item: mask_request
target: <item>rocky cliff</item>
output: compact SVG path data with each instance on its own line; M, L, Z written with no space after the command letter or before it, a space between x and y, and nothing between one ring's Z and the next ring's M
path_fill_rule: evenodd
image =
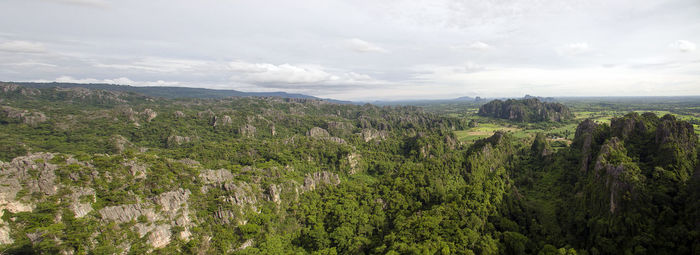
M478 113L480 116L484 116L512 120L522 122L537 122L544 121L561 122L567 120L573 119L573 115L569 109L569 108L562 104L558 103L543 102L536 98L530 98L528 99L509 99L505 101L499 100L494 100L480 107Z

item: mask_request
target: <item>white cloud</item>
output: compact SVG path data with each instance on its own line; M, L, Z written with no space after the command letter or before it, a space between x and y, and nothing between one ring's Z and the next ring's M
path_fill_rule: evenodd
M46 52L46 48L42 43L25 41L9 41L0 43L0 51L10 52L17 53L41 53Z
M678 50L682 52L691 52L696 50L696 44L695 44L692 42L684 40L678 40L672 43L668 46L674 49Z
M465 44L454 45L450 47L451 49L456 50L467 50L484 51L492 48L492 46L483 42L479 41L475 41L477 42L473 42Z
M346 41L347 44L350 49L357 52L371 52L384 53L388 52L388 51L381 47L366 41L356 38L354 38Z
M234 79L243 80L251 82L260 82L265 83L272 82L295 83L316 83L338 79L340 78L325 71L318 67L310 66L296 66L288 64L276 65L265 63L249 63L236 61L229 63L230 70L240 73L234 76Z
M70 76L60 76L52 81L42 80L35 80L35 82L52 82L71 83L94 84L100 83L109 84L127 85L138 86L174 86L179 84L179 82L170 82L161 80L155 81L135 81L125 77L121 77L113 79L99 79L89 78L77 79Z
M190 72L206 66L212 65L204 61L181 59L164 58L152 57L147 57L128 63L106 64L101 63L94 65L97 67L106 68L110 68L126 70L132 69L133 70L138 70L152 72L172 73L175 72Z
M260 87L273 88L304 89L313 88L344 89L360 86L376 84L382 83L382 81L376 80L368 75L354 72L336 71L330 71L318 65L297 65L285 64L277 65L266 63L251 63L240 61L229 62L229 70L234 72L230 79L236 82L241 82L253 84Z
M564 45L561 46L556 49L557 53L561 56L572 56L579 55L590 52L591 48L588 43L584 42L578 42L576 43L572 43Z

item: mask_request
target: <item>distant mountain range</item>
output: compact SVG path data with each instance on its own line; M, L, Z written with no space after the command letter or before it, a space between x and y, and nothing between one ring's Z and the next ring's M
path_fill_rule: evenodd
M47 88L58 87L67 88L78 87L114 91L133 92L153 97L170 98L215 98L238 97L271 97L292 98L311 99L322 100L335 103L346 104L350 104L354 102L331 99L321 98L308 95L282 92L245 92L234 90L225 90L185 87L174 87L156 86L140 87L125 85L103 84L62 83L55 82L47 83L25 82L0 82L0 84L15 84L33 88Z

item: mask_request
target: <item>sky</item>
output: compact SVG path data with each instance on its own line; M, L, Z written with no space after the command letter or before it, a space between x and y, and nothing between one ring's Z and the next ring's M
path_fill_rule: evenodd
M344 100L368 100L446 99L467 96L496 97L519 97L527 94L539 96L659 96L700 95L700 0L310 0L287 1L207 0L1 0L0 5L0 81L106 83L139 86L174 86L253 91L283 91Z

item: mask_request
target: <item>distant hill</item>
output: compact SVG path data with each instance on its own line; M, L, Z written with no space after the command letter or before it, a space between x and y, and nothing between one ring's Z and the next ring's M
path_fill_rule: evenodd
M506 119L523 122L529 122L552 121L559 122L573 118L573 114L570 112L569 108L562 104L558 103L543 102L536 98L532 97L525 99L509 99L504 101L500 100L494 100L480 107L478 114L481 116L485 116Z
M183 87L164 87L158 86L142 87L138 87L126 85L104 84L59 83L55 82L47 83L23 82L0 82L0 84L15 84L32 88L50 88L54 87L69 88L78 87L111 91L133 92L153 97L170 98L215 98L238 97L272 97L291 98L312 99L323 100L331 102L347 104L352 102L330 99L324 99L307 95L282 92L245 92L234 90L222 90L201 88Z

